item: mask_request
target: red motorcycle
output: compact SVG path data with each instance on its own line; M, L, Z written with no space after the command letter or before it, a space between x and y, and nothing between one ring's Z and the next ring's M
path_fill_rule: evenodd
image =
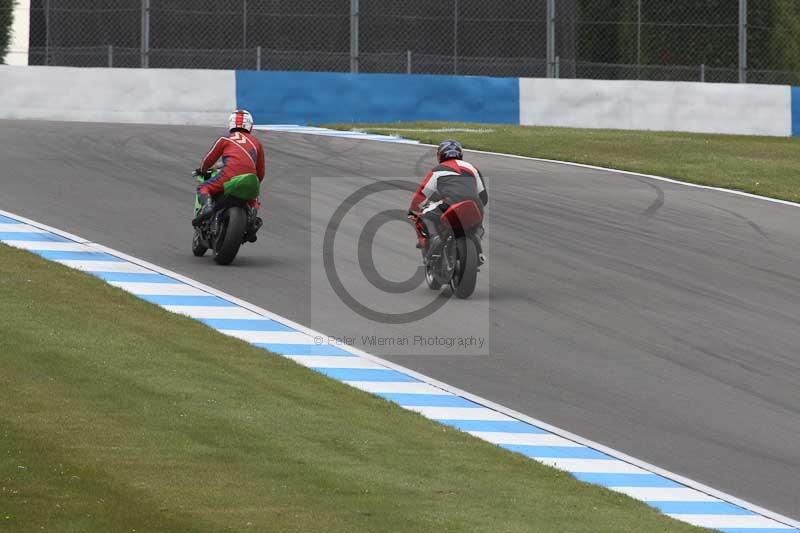
M451 205L439 216L439 238L429 239L422 217L417 217L415 223L418 233L428 242L427 251L423 256L426 282L430 289L438 290L445 285L449 285L454 296L464 299L469 298L475 290L482 254L481 240L484 234L482 212L474 200L464 200Z

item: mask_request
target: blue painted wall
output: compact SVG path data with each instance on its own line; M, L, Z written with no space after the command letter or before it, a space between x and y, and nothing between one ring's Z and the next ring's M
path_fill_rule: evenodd
M257 124L308 124L437 120L519 124L519 80L515 78L466 77L389 74L366 74L236 71L237 105L252 112Z
M792 115L792 136L800 136L800 87L792 87L791 99L792 105L791 113Z

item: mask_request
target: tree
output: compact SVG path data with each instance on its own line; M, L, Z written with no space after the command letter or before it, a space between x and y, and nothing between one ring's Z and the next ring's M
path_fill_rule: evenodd
M5 64L5 57L10 43L12 22L13 18L13 8L16 0L0 0L0 64Z
M711 81L738 81L739 3L735 0L580 0L578 19L578 62L635 65L639 55L642 65L659 66L671 78L680 79L685 67L694 67L703 64L708 68ZM749 0L748 5L748 68L755 71L749 80L771 83L787 83L786 74L771 74L763 71L800 71L800 0ZM606 74L629 77L635 72L631 69L607 69ZM635 75L647 77L647 68ZM673 65L683 70L668 70ZM693 71L688 72L689 79L695 76ZM641 22L638 14L641 4Z
M755 73L755 80L770 83L797 83L800 72L800 3L794 0L772 0L763 4L756 4L750 7L748 15L749 34L748 43L748 68L760 71ZM793 75L789 76L777 74L773 71L794 71Z

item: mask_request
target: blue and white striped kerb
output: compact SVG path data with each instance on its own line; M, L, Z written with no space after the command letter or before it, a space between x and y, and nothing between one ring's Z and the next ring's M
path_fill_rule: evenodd
M197 319L217 331L279 354L334 379L381 397L438 422L456 428L504 448L570 473L580 480L600 485L636 498L672 517L688 523L731 533L791 531L800 533L797 522L718 492L543 423L453 388L407 369L354 349L315 344L314 337L319 334L274 314L177 274L99 245L9 213L0 212L0 241L76 269L87 272L162 308Z

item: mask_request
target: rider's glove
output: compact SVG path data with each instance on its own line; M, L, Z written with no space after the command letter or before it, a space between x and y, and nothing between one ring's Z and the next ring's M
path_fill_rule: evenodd
M193 176L198 177L203 177L205 181L206 180L208 179L210 172L203 172L202 169L198 168L193 171Z
M410 210L409 210L407 214L407 219L411 221L412 222L416 222L416 221L418 218L418 214Z

